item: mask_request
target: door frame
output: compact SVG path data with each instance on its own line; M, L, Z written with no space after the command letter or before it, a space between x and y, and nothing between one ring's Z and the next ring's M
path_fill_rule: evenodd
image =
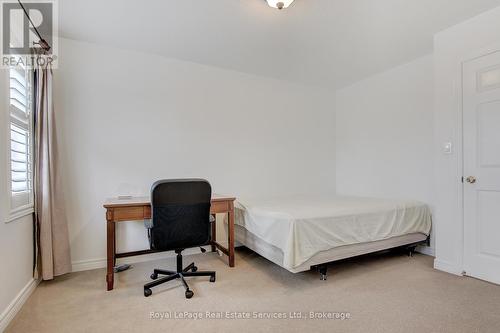
M459 113L460 121L458 121L459 127L457 133L457 147L456 151L458 155L457 161L459 162L458 168L459 172L462 176L462 183L459 189L458 198L459 196L460 207L459 212L461 229L460 230L460 250L459 260L461 272L461 275L468 276L465 270L465 201L464 197L465 185L464 179L467 175L464 174L465 170L464 141L464 100L465 96L464 89L464 67L466 63L495 53L500 52L500 43L495 43L487 47L477 50L464 57L460 63L460 84L459 89L460 95L458 96L459 100Z

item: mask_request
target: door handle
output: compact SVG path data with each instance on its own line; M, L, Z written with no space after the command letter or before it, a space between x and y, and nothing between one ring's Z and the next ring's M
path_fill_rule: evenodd
M471 184L472 184L476 183L477 179L473 176L470 176L466 178L466 181Z

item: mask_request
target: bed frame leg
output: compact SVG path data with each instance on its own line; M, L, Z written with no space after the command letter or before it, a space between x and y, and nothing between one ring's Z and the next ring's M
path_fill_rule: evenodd
M416 252L416 246L411 246L407 248L408 252L408 257L413 257L415 252Z
M318 266L318 271L320 274L320 280L325 281L327 280L327 265L320 265L322 266Z

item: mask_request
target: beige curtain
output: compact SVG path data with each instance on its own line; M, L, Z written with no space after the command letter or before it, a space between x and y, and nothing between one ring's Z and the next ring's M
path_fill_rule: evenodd
M70 249L67 223L57 167L57 148L55 120L52 91L52 68L36 68L34 72L35 104L35 160L34 165L35 187L35 215L38 232L39 265L38 270L44 280L48 280L71 271Z

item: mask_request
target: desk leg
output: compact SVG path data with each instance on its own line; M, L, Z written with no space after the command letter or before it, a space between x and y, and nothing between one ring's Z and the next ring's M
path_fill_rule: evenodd
M230 204L230 210L228 213L229 217L228 222L228 239L229 261L229 266L234 268L235 264L235 259L234 238L234 205L232 201Z
M115 253L116 255L116 232L114 229L113 236L114 234L113 241L113 273L114 271L114 267L116 267L116 258L117 260ZM113 223L115 227L117 226L115 225L117 224Z
M212 239L211 250L212 252L216 252L216 245L215 247L216 237L217 227L216 223L217 221L215 220L211 225ZM212 214L212 216L216 219L216 214Z
M115 252L115 222L108 220L107 223L107 273L106 277L107 285L107 290L109 291L113 290L114 282L114 274Z

